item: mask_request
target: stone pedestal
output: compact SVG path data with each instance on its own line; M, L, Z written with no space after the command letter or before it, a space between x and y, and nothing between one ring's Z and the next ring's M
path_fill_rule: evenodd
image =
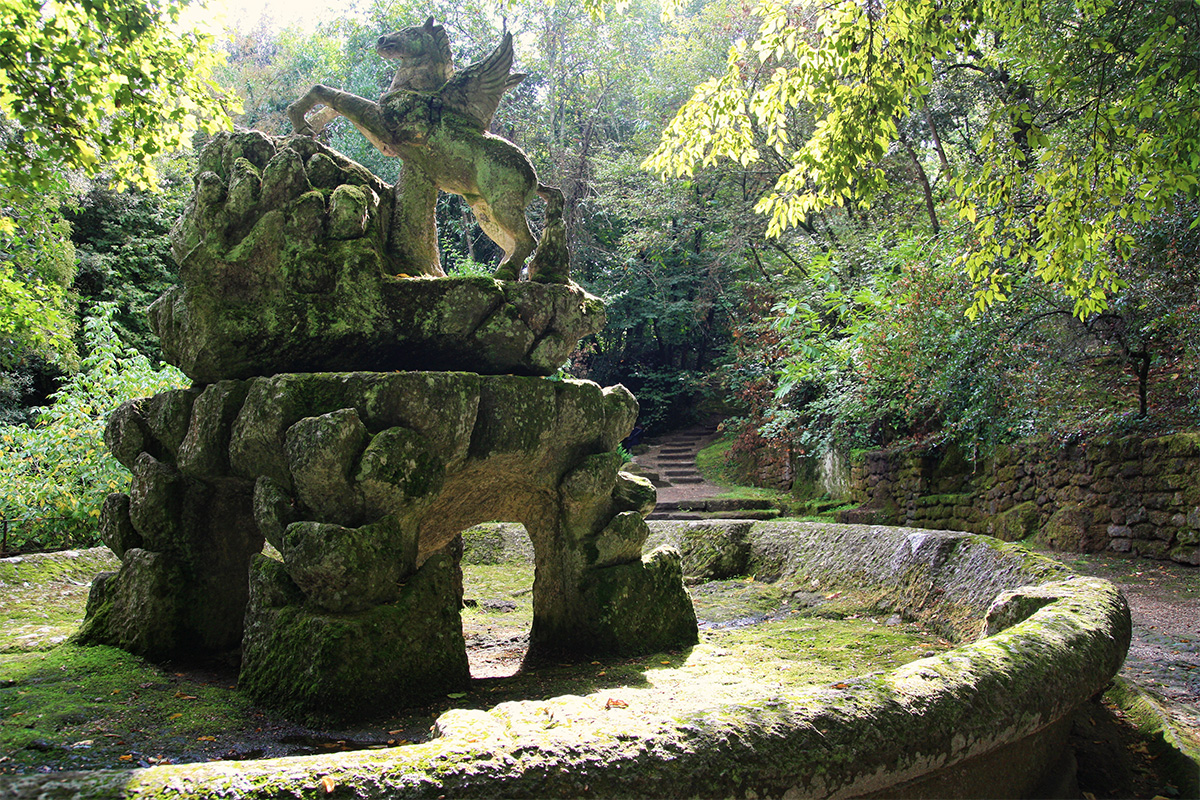
M233 647L244 630L242 687L259 702L309 714L356 715L406 705L460 686L468 678L456 593L459 565L447 547L465 527L491 520L523 523L532 538L536 565L532 650L583 655L647 652L696 642L696 623L674 550L641 553L656 492L647 481L621 472L616 446L636 420L636 400L621 386L603 389L592 382L465 373L411 372L287 374L212 384L201 391L126 403L113 415L107 434L113 450L135 471L133 492L110 499L104 516L106 540L124 555L122 570L96 583L82 637L154 657ZM262 536L276 548L283 561L249 556L261 546ZM177 448L163 437L186 430Z

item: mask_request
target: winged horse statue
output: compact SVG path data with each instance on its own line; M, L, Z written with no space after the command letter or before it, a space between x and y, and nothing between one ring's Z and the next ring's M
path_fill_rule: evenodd
M423 26L403 29L379 38L375 49L380 56L399 63L393 81L378 103L325 85L315 85L287 110L296 134L317 135L335 116L345 116L382 154L401 158L406 166L397 185L399 235L424 243L437 275L441 273L437 255L434 210L437 189L461 195L473 211L482 229L506 253L494 277L517 281L536 244L523 211L536 193L543 196L551 209L561 217L562 192L539 183L532 163L518 147L487 130L504 92L522 82L524 74L510 74L513 60L512 34L507 32L492 54L460 71L454 71L448 37L431 16ZM565 267L551 267L548 258L534 258L529 278L550 282L567 282ZM562 220L550 220L557 230ZM317 105L325 108L309 116Z

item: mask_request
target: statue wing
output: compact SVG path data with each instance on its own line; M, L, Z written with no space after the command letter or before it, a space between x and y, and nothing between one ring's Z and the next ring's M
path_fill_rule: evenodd
M511 33L505 33L501 42L489 56L456 73L437 93L442 101L443 108L459 113L478 123L482 131L487 130L504 92L520 83L524 78L525 74L509 74L514 57Z

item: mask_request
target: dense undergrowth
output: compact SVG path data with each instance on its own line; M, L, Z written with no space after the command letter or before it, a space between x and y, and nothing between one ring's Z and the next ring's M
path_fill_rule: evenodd
M108 416L121 402L181 386L186 380L178 370L164 365L156 366L144 355L123 345L113 322L115 304L103 304L85 321L84 332L88 353L78 370L53 397L53 404L41 410L31 424L16 423L0 426L0 520L4 533L3 550L10 552L98 545L97 524L102 503L109 493L126 490L131 476L108 451L102 436Z

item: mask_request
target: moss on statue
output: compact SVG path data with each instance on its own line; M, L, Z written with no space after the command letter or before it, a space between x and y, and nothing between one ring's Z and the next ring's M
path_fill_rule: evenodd
M180 285L166 292L151 308L151 321L167 359L199 383L287 372L326 370L462 369L487 374L550 375L562 364L581 337L598 331L604 324L603 304L573 284L522 284L512 291L490 278L445 278L437 264L416 265L411 253L397 253L398 240L392 230L395 201L391 187L336 152L304 137L272 138L256 132L218 133L204 151L193 197L172 235L173 253L180 266Z

